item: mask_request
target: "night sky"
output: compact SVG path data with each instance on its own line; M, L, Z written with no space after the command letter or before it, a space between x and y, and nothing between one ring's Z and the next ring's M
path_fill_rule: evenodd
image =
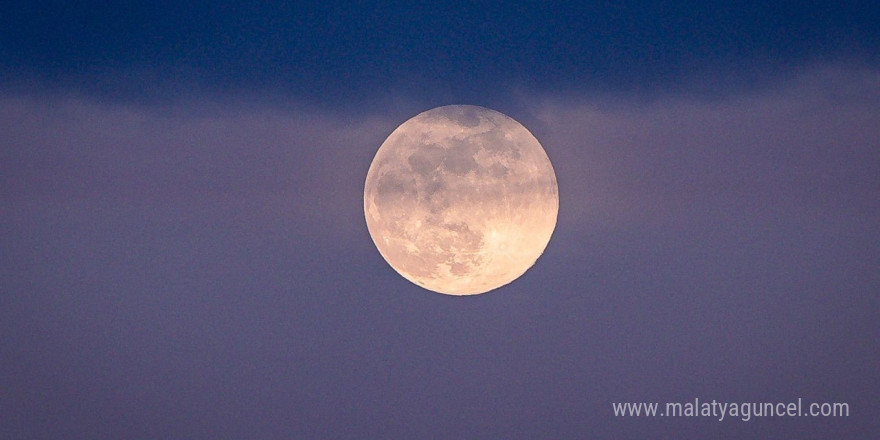
M155 2L108 6L106 2L15 2L0 11L0 439L365 439L880 438L880 7L874 2L764 1L434 3L418 2ZM475 297L453 297L425 291L402 278L382 259L368 234L363 212L363 184L375 151L396 127L421 111L448 104L479 105L503 112L524 124L542 144L556 169L560 199L559 222L545 253L525 275L508 286ZM727 402L846 402L849 418L615 418L612 402L686 402L695 400Z

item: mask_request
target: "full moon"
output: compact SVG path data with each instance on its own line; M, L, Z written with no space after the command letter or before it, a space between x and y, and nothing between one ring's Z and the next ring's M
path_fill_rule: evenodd
M497 111L470 105L450 105L426 111L406 121L390 134L378 150L368 171L364 192L364 211L369 232L380 253L393 269L408 280L431 291L451 295L470 295L483 293L511 283L532 266L545 249L555 228L559 205L557 181L550 160L536 138L517 121Z

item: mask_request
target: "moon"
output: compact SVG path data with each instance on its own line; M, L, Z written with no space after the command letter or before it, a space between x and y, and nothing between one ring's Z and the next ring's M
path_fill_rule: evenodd
M378 150L368 171L364 191L364 210L369 233L379 252L392 268L409 281L431 291L451 295L471 295L484 293L513 282L531 267L544 251L555 228L559 207L558 188L554 169L544 149L535 137L517 121L497 111L471 105L449 105L428 110L406 121L390 134Z

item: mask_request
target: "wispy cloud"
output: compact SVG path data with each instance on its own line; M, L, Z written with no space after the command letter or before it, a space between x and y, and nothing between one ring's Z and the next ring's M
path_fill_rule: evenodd
M430 433L461 414L435 418L437 408L488 408L515 423L522 419L522 396L531 396L550 416L615 398L656 399L679 394L776 398L796 390L849 402L853 408L870 407L876 397L862 379L876 360L877 225L880 220L880 73L870 70L817 67L785 80L708 98L686 93L557 98L528 92L497 108L520 120L542 142L554 164L560 186L560 217L554 237L534 268L504 291L457 303L418 293L385 264L369 239L362 211L363 183L373 155L389 132L418 111L414 102L334 113L306 107L255 104L256 100L179 99L176 103L135 104L91 98L6 93L0 100L0 333L12 335L0 344L0 373L10 376L6 432L23 433L32 426L85 439L129 430L133 419L142 433L251 431L255 420L264 420L284 435L316 432L314 415L322 426L362 430L403 411ZM573 437L608 420L596 413L569 427ZM847 419L840 429L861 432L874 424Z
M537 113L543 141L560 175L561 192L564 221L571 223L598 223L671 221L685 216L719 210L733 213L797 209L840 210L854 214L877 213L880 206L880 71L821 67L806 70L790 79L739 94L710 98L672 94L643 99L621 96L582 102L545 102Z
M563 227L583 227L620 222L658 222L707 211L790 209L806 206L860 213L877 212L880 197L880 72L869 69L815 67L783 81L738 94L709 98L669 93L642 100L626 94L589 99L559 99L523 94L519 107L530 109L531 119L525 122L543 143L555 165L561 187ZM253 101L191 102L163 105L108 104L86 98L48 97L33 95L8 95L0 99L3 139L1 168L4 210L22 204L93 202L147 205L162 208L212 204L251 216L296 216L351 229L360 228L360 197L364 176L377 147L405 117L381 107L355 115L257 105Z
M393 122L368 117L358 120L315 112L256 107L243 102L221 106L193 103L171 106L143 106L101 103L86 98L5 97L0 99L1 131L5 134L1 170L4 210L27 206L84 204L108 207L138 205L164 211L177 210L184 212L195 207L221 207L248 217L284 216L314 222L352 221L349 205L359 197L370 159L385 135L393 128Z

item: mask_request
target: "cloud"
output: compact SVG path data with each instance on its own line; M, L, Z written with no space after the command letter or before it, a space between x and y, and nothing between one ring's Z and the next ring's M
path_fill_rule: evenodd
M784 79L708 98L685 92L558 97L527 92L497 108L521 121L542 143L558 172L561 217L547 251L531 271L503 291L456 303L418 292L386 266L370 241L362 213L362 187L372 157L385 137L422 107L423 100L336 113L302 106L263 105L254 100L185 97L173 103L107 102L95 97L4 93L0 103L0 277L3 287L0 328L7 335L1 372L16 379L6 394L11 433L24 427L92 439L106 432L208 432L250 429L256 419L277 432L316 432L316 421L339 421L354 431L408 410L420 426L439 426L461 414L437 414L436 408L491 407L502 420L518 420L524 394L554 415L615 399L660 399L681 394L769 400L797 389L814 396L838 396L855 407L876 400L860 379L878 359L870 336L877 333L875 304L880 182L880 81L876 70L818 66Z
M709 98L681 93L658 94L649 98L627 95L563 99L524 93L513 107L527 109L522 120L542 141L557 169L561 198L560 225L580 229L624 223L633 225L672 221L683 216L791 209L837 209L856 214L877 213L880 188L880 123L880 71L819 65L785 79L739 93ZM253 219L297 218L315 225L334 225L351 233L362 233L361 196L364 176L375 151L387 135L410 115L404 113L415 104L345 114L292 106L287 108L234 99L145 105L101 102L91 98L8 94L0 98L4 146L0 152L4 211L22 205L72 204L141 205L171 212L209 206Z
M717 215L804 209L837 210L856 215L877 214L880 189L880 128L880 72L868 69L851 69L827 66L807 69L788 79L728 96L708 98L684 94L657 95L645 100L626 95L581 101L546 100L535 114L542 140L556 166L560 181L563 210L561 221L582 226L617 223L642 224L670 221L711 212Z
M31 96L7 96L0 98L0 113L6 140L0 155L4 208L75 205L113 207L137 205L164 212L185 213L198 208L223 208L231 214L255 218L287 217L313 223L337 224L339 219L353 221L349 205L362 194L363 179L371 158L384 136L393 128L393 122L369 117L359 120L307 111L254 106L246 103L217 104L195 102L163 106L143 106L100 102L86 98Z

